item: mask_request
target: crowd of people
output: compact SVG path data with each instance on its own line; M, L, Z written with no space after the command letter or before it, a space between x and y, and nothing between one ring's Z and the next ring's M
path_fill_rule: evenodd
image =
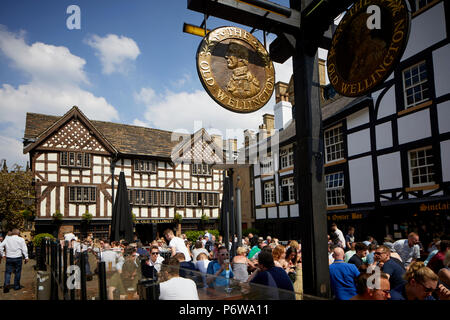
M81 254L88 253L89 258L83 260L88 282L97 271L97 261L105 262L108 290L108 299L140 299L139 283L149 279L158 285L158 298L162 300L189 299L199 300L199 289L213 289L228 288L230 284L237 285L242 289L260 285L273 290L269 298L295 299L294 285L302 268L301 244L294 240L281 243L278 239L268 236L264 238L250 233L242 239L242 243L224 243L222 236L216 237L207 231L194 242L189 241L184 234L177 237L171 229L167 229L162 237L144 245L136 238L131 242L96 239L90 234L81 241L71 232L65 234L61 244L73 249L76 264L81 265ZM419 235L411 231L406 239L394 240L388 235L380 245L372 236L363 241L357 241L354 228L350 228L346 235L333 223L329 237L329 261L330 281L333 298L339 300L450 300L450 239L434 239L430 245L426 257L421 253ZM3 289L6 294L10 289L11 274L15 273L13 289L17 290L23 288L20 284L22 262L27 263L29 251L18 229L13 229L0 244L0 257L6 258L5 279ZM291 294L281 296L278 292L286 292ZM235 255L230 257L232 251Z
M436 238L429 246L426 259L424 261L418 234L414 232L409 233L408 238L395 241L389 235L385 237L383 242L380 246L375 239L369 236L365 241L357 242L355 238L355 228L350 227L346 236L333 222L331 233L328 237L330 282L334 299L339 300L450 300L450 240Z
M108 299L139 299L138 285L140 280L153 279L159 284L159 299L163 300L186 299L200 299L196 289L203 288L225 288L231 283L268 286L273 288L276 293L278 289L290 291L294 299L294 289L293 284L296 279L296 270L301 267L301 252L299 242L291 241L286 247L280 244L278 239L269 237L264 238L251 234L242 239L242 243L236 247L236 255L230 259L231 243L225 244L222 235L217 238L207 231L193 243L187 239L185 235L176 236L172 230L168 228L162 237L144 245L136 238L134 242L118 241L110 242L106 240L94 239L90 233L82 242L72 233L66 233L60 244L68 243L75 255L75 263L80 263L80 256L83 252L87 252L97 260L86 259L85 269L87 280L91 280L93 274L97 272L95 266L97 261L105 262L108 290Z

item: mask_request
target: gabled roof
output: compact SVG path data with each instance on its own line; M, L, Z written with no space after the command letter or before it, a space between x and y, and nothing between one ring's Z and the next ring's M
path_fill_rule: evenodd
M225 161L224 154L221 148L213 140L204 128L202 128L193 134L181 136L182 138L177 146L173 150L171 156L172 162L177 163L206 163L210 164L215 163L221 163Z
M66 114L55 121L49 126L45 128L36 136L34 138L32 143L24 147L24 154L29 152L43 143L65 125L70 121L74 119L79 120L83 125L87 127L92 134L97 138L107 151L113 153L117 152L113 145L107 140L104 136L90 121L81 111L78 107L74 106L69 110ZM32 126L34 130L39 131L38 126L40 125L34 121L34 126ZM27 112L27 120L26 125L28 125L29 121ZM27 129L24 130L27 132Z
M48 137L65 123L71 119L69 116L77 113L83 116L78 118L83 120L83 124L88 125L98 139L102 138L104 143L110 145L110 153L138 156L149 156L170 159L172 150L180 141L172 141L173 132L143 127L115 123L103 121L90 120L86 118L79 108L74 107L62 117L32 113L27 113L24 140L32 143L24 147L24 153L27 153L44 141L44 137Z

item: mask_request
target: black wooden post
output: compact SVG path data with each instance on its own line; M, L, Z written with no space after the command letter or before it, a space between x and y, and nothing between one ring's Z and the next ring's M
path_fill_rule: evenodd
M42 239L39 247L38 262L39 270L44 271L46 271L47 270L46 265L46 240L44 239Z
M314 50L315 54L311 55L307 53L304 43L308 43L308 35L305 30L297 36L297 47L293 59L293 69L295 106L296 137L297 142L294 167L300 213L301 225L302 263L303 274L308 276L303 278L304 293L329 298L330 294L327 233L325 187L323 176L323 138L320 99L317 50ZM299 1L291 0L291 7L300 11L301 7L293 7L293 4L300 6Z
M51 282L51 300L58 300L58 291L57 284L58 286L57 279L57 247L55 242L50 243L50 248L51 262L50 260L51 266L50 270L51 276L50 274Z
M63 292L64 300L66 300L67 293L68 289L67 284L67 275L68 263L67 259L68 251L68 241L66 241L64 242L63 253Z
M106 273L106 265L104 261L100 261L102 262L98 262L98 268L99 288L99 292L100 300L107 300L107 292Z
M69 260L70 266L74 266L75 265L74 252L74 248L70 248L69 253ZM75 288L72 287L73 288L69 289L70 291L70 300L75 300Z
M86 277L86 260L87 258L86 253L88 252L84 251L80 253L80 259L81 283L81 300L85 301L86 299L87 301L87 296Z
M57 267L58 273L58 281L60 287L62 283L62 262L63 264L62 257L62 248L60 243L59 242L57 246L58 264L58 269Z

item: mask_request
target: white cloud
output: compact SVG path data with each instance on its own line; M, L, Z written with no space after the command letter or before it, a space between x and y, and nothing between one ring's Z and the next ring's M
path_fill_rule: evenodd
M102 64L104 74L111 74L115 72L126 74L130 67L130 62L135 60L140 53L139 47L133 39L123 36L118 36L114 34L109 34L103 38L97 35L93 35L89 38L85 40L87 44L96 50L96 55L99 57Z
M0 50L6 58L13 62L13 66L21 72L30 76L30 81L15 87L6 83L0 84L0 114L4 115L0 119L0 158L18 158L22 153L22 145L21 140L23 136L26 114L28 112L41 113L55 115L64 115L72 106L77 105L90 118L101 120L109 120L118 119L118 111L102 97L98 97L80 87L80 85L89 83L88 78L84 70L85 60L70 53L69 49L65 47L58 47L40 42L29 45L24 41L25 32L15 33L7 31L5 27L0 25Z
M89 83L83 69L86 60L71 54L67 47L49 45L41 42L36 42L31 45L27 45L24 40L25 32L16 33L8 32L4 26L0 25L0 49L13 63L15 67L31 76L32 81L47 82L54 82L57 78L59 83Z
M144 126L179 132L192 132L196 131L202 127L211 133L216 133L221 132L223 137L227 139L235 137L230 134L235 132L242 136L243 130L248 129L256 130L262 122L262 115L266 113L273 113L274 99L272 98L266 106L256 112L245 114L240 114L229 111L215 103L205 91L199 90L192 92L179 92L177 93L168 91L164 94L157 97L153 97L146 106L146 111L143 118L134 120L134 124ZM136 102L143 103L142 94L136 94L135 97ZM140 93L154 91L150 88L141 88ZM239 138L239 144L241 141L240 136L235 138Z
M6 159L7 163L8 169L12 169L14 164L17 164L25 168L27 161L29 161L29 156L22 153L24 152L17 152L22 150L23 146L19 140L13 138L0 135L0 151L1 149L0 159Z
M134 94L134 98L137 103L141 103L145 105L149 105L153 103L154 103L154 99L156 98L156 94L154 90L151 88L141 88L140 92L138 93L135 92Z

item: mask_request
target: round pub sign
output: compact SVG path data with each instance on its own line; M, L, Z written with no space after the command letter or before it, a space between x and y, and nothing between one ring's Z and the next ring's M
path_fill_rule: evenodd
M275 77L273 64L266 49L252 34L240 28L234 27L220 27L209 32L202 40L197 52L197 69L199 77L203 86L210 96L221 106L231 111L241 113L248 113L258 110L268 102L273 92Z
M361 96L371 91L388 77L393 70L405 50L409 35L411 15L408 2L401 0L360 0L354 2L353 6L349 9L335 31L327 59L327 69L330 82L336 91L342 95L352 97Z

